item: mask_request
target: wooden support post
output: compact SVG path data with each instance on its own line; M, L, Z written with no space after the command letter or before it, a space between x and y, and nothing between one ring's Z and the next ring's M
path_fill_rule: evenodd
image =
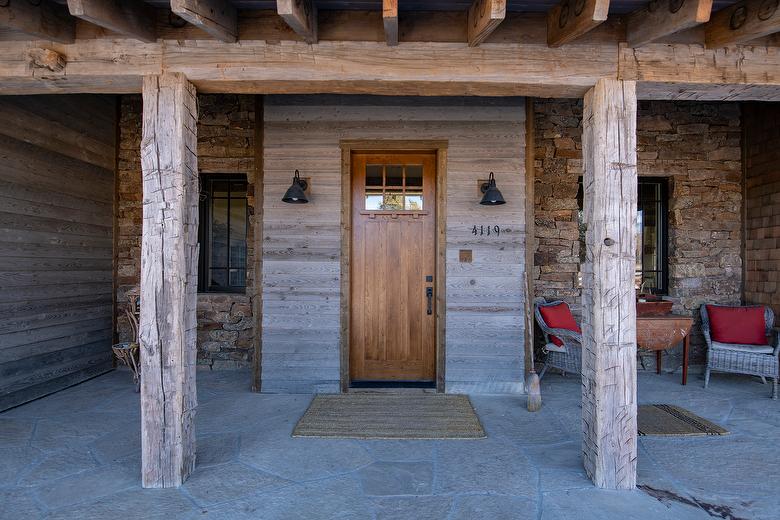
M196 132L197 110L195 89L181 73L166 73L158 76L145 76L143 83L143 128L141 150L143 185L143 220L140 287L141 291L140 336L141 357L142 457L142 485L148 488L179 487L195 467L195 446L194 421L197 404L195 381L196 353L198 244L197 239L199 186L196 149L197 143Z
M603 78L585 95L583 120L584 194L584 210L586 229L586 260L583 266L582 317L583 341L582 381L583 455L586 472L598 487L612 489L634 489L636 482L637 431L636 372L636 316L634 282L635 258L635 233L637 198L636 135L636 83Z

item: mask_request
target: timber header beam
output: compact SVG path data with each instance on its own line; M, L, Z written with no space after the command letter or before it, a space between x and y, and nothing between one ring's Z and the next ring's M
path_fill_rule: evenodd
M711 15L713 0L668 0L662 1L650 2L646 7L631 14L627 20L627 41L629 46L638 47L657 40L664 37L709 21Z
M487 38L504 19L506 15L506 0L475 0L468 11L468 42L469 46L477 46Z
M552 8L547 14L547 42L550 47L558 47L574 40L588 32L607 20L610 0L563 0L560 4Z

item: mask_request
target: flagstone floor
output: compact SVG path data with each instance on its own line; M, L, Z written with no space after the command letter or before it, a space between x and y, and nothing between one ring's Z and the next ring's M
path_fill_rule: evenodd
M597 491L585 476L580 460L580 384L576 378L550 374L542 381L544 408L534 415L526 411L524 397L478 396L471 399L488 433L488 439L467 441L377 441L294 439L289 434L312 397L307 395L269 395L248 393L249 374L244 372L198 373L198 467L182 489L144 490L140 487L139 396L133 392L128 373L116 371L56 394L0 414L0 519L107 519L375 519L621 519L780 519L780 401L769 400L769 388L753 378L714 374L706 392L697 376L692 376L687 387L679 386L679 375L639 374L639 402L678 404L733 431L729 436L686 438L639 438L639 490L628 492Z

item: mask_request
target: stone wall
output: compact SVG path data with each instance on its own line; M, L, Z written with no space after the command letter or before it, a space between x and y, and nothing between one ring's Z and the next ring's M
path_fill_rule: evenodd
M246 174L248 182L248 202L250 217L247 240L247 289L245 294L198 294L198 364L203 367L218 368L237 368L251 366L255 339L252 312L252 301L255 296L254 209L255 151L254 147L255 97L234 95L199 95L198 146L198 164L200 173ZM142 204L140 150L142 105L140 96L123 96L121 106L118 182L117 292L118 314L118 333L121 341L130 340L131 331L125 312L127 305L139 292Z
M698 320L698 308L702 302L739 303L741 295L741 137L739 104L730 103L671 102L639 102L637 129L638 172L640 176L661 176L669 178L669 295L675 299L674 312L692 315ZM535 150L535 188L536 246L534 279L536 296L564 299L572 305L575 313L580 314L580 292L578 280L580 256L577 191L579 178L582 174L582 104L580 100L537 100L534 105L536 133ZM703 360L703 339L697 325L692 338L694 363Z
M745 303L771 305L780 317L780 124L780 103L751 103L744 106L745 175L746 217L745 268Z

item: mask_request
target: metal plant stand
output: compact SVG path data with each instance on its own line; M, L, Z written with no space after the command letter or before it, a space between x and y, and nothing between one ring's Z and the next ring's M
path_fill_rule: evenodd
M135 392L140 392L140 360L139 356L140 352L138 340L138 319L132 305L125 308L125 313L128 319L133 335L134 341L130 342L124 342L113 345L112 349L118 361L126 366L130 369L135 387Z

